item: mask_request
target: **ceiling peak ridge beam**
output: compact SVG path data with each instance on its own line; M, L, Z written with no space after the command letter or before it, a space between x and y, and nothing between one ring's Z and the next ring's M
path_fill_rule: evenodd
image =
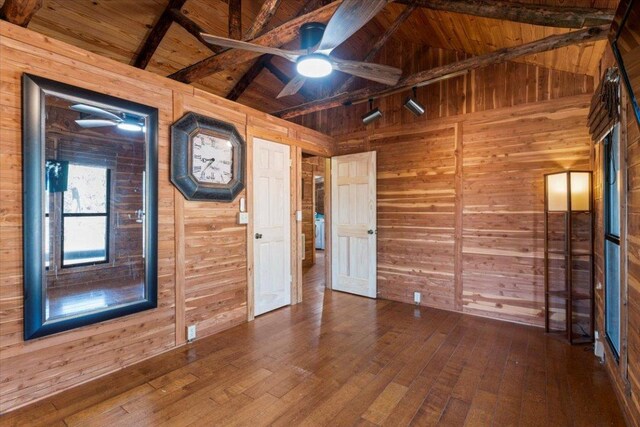
M265 66L273 57L273 55L265 54L259 60L255 61L252 65L236 83L226 96L227 99L235 101L244 93L265 67ZM296 16L296 18L309 12L319 7L328 4L328 0L308 0Z
M409 4L404 9L380 37L376 41L374 45L363 59L363 62L371 62L391 37L408 18L417 7L415 4ZM351 76L341 84L338 88L331 92L331 96L347 91L356 79L356 76Z
M262 54L250 51L243 51L236 49L228 49L218 54L211 56L172 74L168 77L186 83L190 83L201 79L220 71L251 60ZM328 21L343 0L336 0L325 6L293 19L271 30L256 38L251 40L252 43L272 47L279 47L297 38L299 29L302 24L315 21L324 22Z
M138 55L135 58L132 65L138 68L145 69L148 65L153 55L169 29L173 21L171 11L173 9L181 10L187 0L170 0L169 3L157 21L149 34L140 47Z
M43 0L6 0L0 9L0 18L16 25L27 27L32 18L43 5Z
M380 98L400 91L404 89L408 90L415 86L423 86L432 81L437 81L459 75L464 72L512 60L520 57L578 44L606 39L609 29L609 24L575 31L563 34L554 35L522 45L498 50L484 55L474 56L467 59L442 66L419 72L404 78L395 86L385 88L378 85L358 90L350 93L346 92L279 111L271 114L286 119L353 103L372 98Z
M612 22L616 10L610 9L582 8L567 6L551 6L535 4L527 4L501 0L492 1L478 0L396 0L396 3L409 4L425 8L441 11L451 12L475 16L542 26L577 29L608 24Z

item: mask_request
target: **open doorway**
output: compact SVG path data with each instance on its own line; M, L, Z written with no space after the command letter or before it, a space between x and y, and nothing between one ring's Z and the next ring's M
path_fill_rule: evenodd
M325 286L325 247L326 241L325 236L325 158L303 154L301 179L302 199L302 223L303 257L302 261L304 294L308 296L323 293Z

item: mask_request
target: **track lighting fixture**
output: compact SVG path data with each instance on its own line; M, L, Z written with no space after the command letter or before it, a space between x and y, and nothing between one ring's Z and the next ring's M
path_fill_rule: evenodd
M404 107L410 111L416 116L420 116L425 113L425 109L423 105L417 100L417 88L413 86L413 96L409 97L405 100Z
M366 114L362 116L362 120L363 124L367 125L381 118L382 117L382 113L379 108L377 108L373 109L373 99L369 99L369 105L370 111Z

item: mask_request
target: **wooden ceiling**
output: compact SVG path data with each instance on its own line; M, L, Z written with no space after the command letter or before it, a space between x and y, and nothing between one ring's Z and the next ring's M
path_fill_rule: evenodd
M151 30L170 0L44 0L44 4L28 25L30 29L124 63L132 64ZM396 41L453 50L476 55L533 41L554 34L566 33L568 29L552 28L417 8L392 37ZM150 71L165 76L210 56L212 52L180 26L173 23L146 68ZM597 75L599 61L606 46L606 41L597 41L521 58L519 61L579 74ZM300 94L278 100L276 96L285 84L265 68L237 101L263 111L271 112L306 102ZM404 8L403 4L391 4L335 51L337 57L360 60ZM181 11L211 34L228 35L228 4L222 0L187 0ZM192 84L197 87L225 97L251 65L252 61L228 68ZM267 29L274 28L295 17L306 4L306 0L282 0L275 15L269 22ZM550 5L615 9L618 0L521 0L521 2ZM318 97L329 92L344 80L339 72L334 78L321 82L307 82L304 87L312 96ZM261 7L263 0L243 0L242 5L242 27L247 31ZM292 64L276 58L273 62L285 75L292 76L294 72ZM295 39L289 46L297 48L299 42Z

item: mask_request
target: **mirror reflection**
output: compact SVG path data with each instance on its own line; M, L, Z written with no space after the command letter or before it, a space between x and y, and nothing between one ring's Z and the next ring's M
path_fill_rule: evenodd
M44 258L45 274L44 320L49 321L125 305L145 299L145 207L146 117L107 106L74 100L55 94L47 93L44 98L45 126Z

